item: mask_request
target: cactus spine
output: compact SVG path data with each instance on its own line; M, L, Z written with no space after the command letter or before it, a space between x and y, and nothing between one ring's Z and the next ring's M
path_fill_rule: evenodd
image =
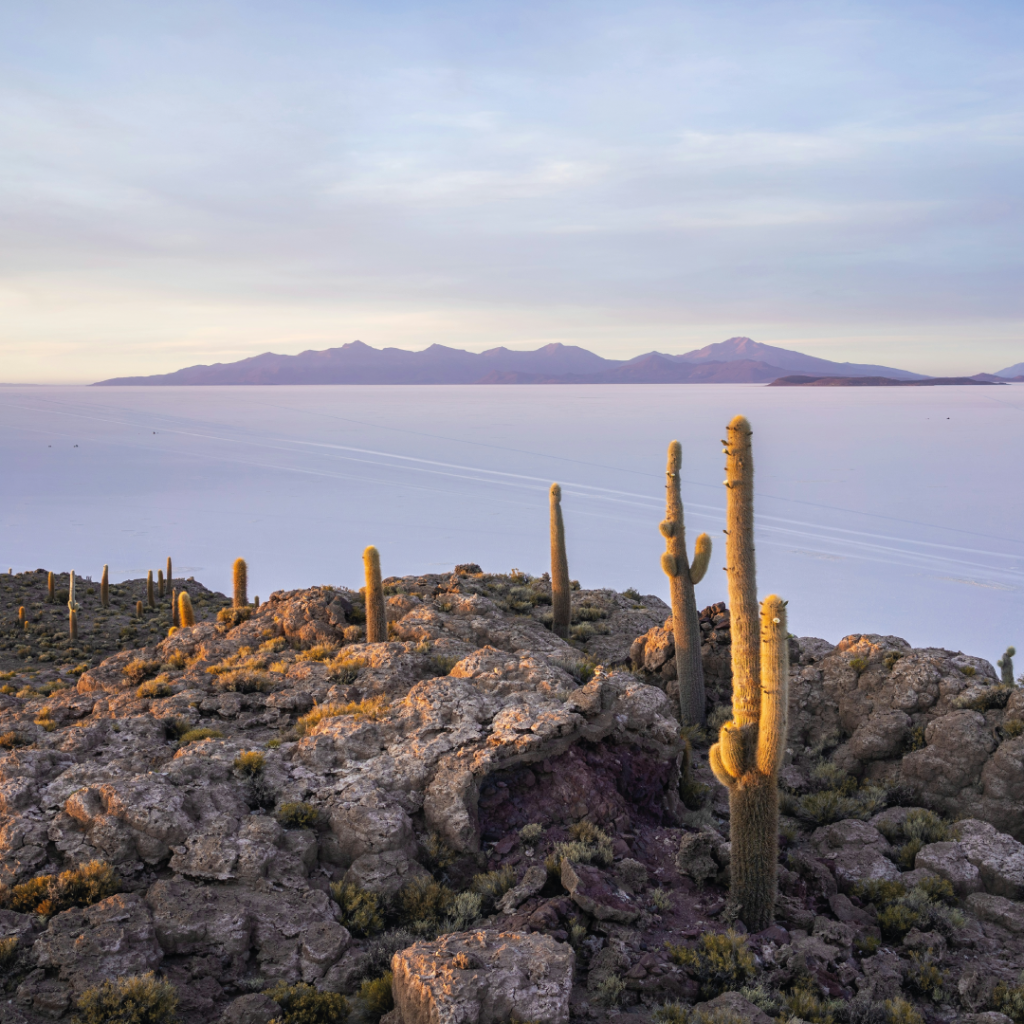
M146 587L147 603L150 609L155 609L155 598L153 572L150 569L147 574L147 582Z
M759 931L771 925L777 886L778 835L778 800L777 777L786 737L788 690L788 638L785 602L775 595L767 597L758 611L753 540L753 467L750 424L740 415L729 424L727 446L727 568L732 638L733 718L722 727L718 741L709 752L709 762L717 778L729 790L731 843L731 897L738 906L740 918L750 931Z
M1016 653L1015 647L1011 646L1007 648L1002 659L997 662L997 666L1001 669L1001 680L1004 685L1013 686L1014 684L1013 671L1014 673L1013 659Z
M380 562L378 550L373 546L368 546L364 552L366 624L366 643L384 642L388 639L381 578Z
M666 550L662 557L662 567L670 581L674 641L681 719L683 724L705 724L705 690L700 648L700 632L694 587L705 575L711 555L711 540L707 534L702 534L696 539L694 561L690 563L686 552L685 533L680 483L681 443L672 440L667 451L666 514L659 528L666 541Z
M109 607L109 576L108 567L105 563L103 567L100 586L100 594L101 604L103 608Z
M247 566L244 559L239 558L234 561L233 572L233 607L238 608L242 608L248 606L247 589Z
M53 573L52 571L48 573L47 590L48 588L47 602L52 604L55 603L55 582Z
M195 616L190 597L187 591L182 590L178 596L178 614L179 624L181 628L195 626Z
M552 483L549 494L550 504L551 583L552 587L552 610L553 614L552 627L553 632L564 639L568 638L571 619L571 590L565 542L564 523L561 508L561 489L559 483Z
M73 569L70 573L69 592L68 606L69 610L69 635L72 640L77 640L78 636L78 622L77 613L80 607L76 599L75 592L75 574Z
M164 596L165 592L165 583L163 570L157 570L157 595L161 600Z

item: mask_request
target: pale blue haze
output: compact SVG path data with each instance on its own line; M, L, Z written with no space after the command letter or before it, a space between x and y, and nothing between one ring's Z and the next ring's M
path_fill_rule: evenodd
M178 573L228 591L233 558L248 558L251 594L326 583L361 586L361 551L370 542L379 546L385 575L449 571L457 562L476 561L489 571L545 572L548 556L547 489L553 479L562 482L571 575L589 587L633 588L668 597L661 565L665 450L672 437L683 442L683 489L689 544L702 529L714 537L712 565L696 592L702 605L725 599L723 457L719 440L733 414L743 411L754 425L758 578L761 595L774 591L790 599L791 630L836 641L854 631L895 633L915 645L945 646L996 660L1010 643L1024 650L1024 481L1018 459L1024 447L1024 385L986 387L782 389L736 386L83 388L0 388L0 567L76 570L97 580L105 562L115 579L142 576L172 555Z

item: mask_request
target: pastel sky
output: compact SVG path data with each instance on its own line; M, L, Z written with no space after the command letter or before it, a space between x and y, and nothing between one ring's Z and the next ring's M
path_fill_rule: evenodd
M8 0L0 6L0 381L80 382L361 340L375 346L530 347L561 340L621 359L654 349L678 353L738 334L831 358L883 363L936 374L992 371L1024 359L1024 6L1018 0L737 2L619 0L249 1Z

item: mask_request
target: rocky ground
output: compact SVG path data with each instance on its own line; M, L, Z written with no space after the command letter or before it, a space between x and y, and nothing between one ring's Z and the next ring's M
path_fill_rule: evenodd
M300 984L346 996L351 1015L395 1024L608 1021L804 1020L816 1024L914 1024L921 1021L1024 1021L1024 802L1024 691L1001 686L987 661L941 650L914 650L897 637L849 636L836 647L812 637L791 640L790 742L781 783L783 808L777 924L748 936L728 900L728 801L705 765L709 733L679 730L668 607L656 598L604 590L573 593L573 637L568 643L551 634L548 580L486 574L464 565L452 574L386 580L390 642L365 645L361 593L329 587L273 595L258 610L226 611L224 599L188 582L203 621L167 637L166 610L139 624L128 617L139 584L119 588L109 618L86 605L77 646L59 640L64 607L41 606L46 574L3 577L5 683L0 706L0 1021L25 1024L71 1018L82 993L103 979L154 972L175 987L184 1023L300 1024ZM710 723L725 720L730 687L728 610L717 604L701 615ZM32 610L31 641L11 627L18 603Z

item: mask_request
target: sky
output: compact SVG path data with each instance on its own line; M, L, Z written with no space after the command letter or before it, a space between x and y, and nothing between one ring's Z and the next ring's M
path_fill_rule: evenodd
M531 0L402 2L176 0L172 3L8 0L0 6L0 381L74 383L360 341L379 347L530 348L561 341L621 359L654 350L679 353L739 334L833 359L880 363L933 374L990 372L1024 360L1024 6L1018 2L836 2Z

